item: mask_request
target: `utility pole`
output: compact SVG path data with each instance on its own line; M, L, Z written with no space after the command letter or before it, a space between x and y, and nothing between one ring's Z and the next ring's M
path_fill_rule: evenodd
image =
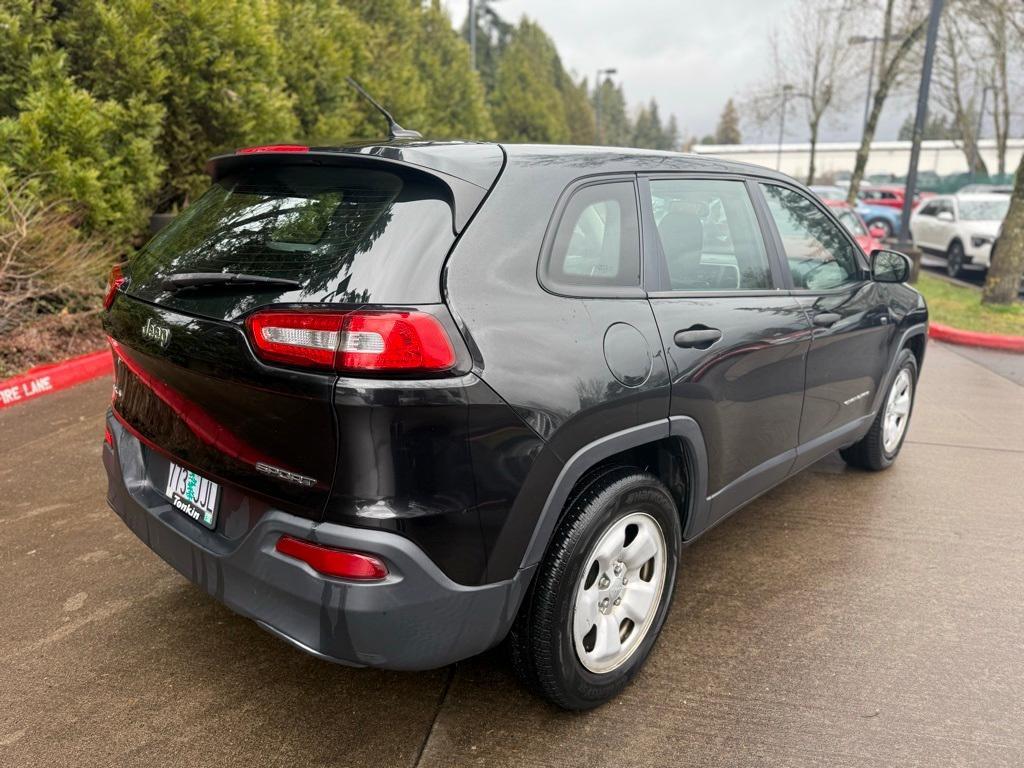
M477 27L476 8L475 0L469 0L469 9L468 13L469 19L469 44L471 51L471 67L474 71L477 69L476 54L476 31Z
M782 85L781 98L780 125L777 152L776 165L776 170L780 170L782 149L784 134L787 103L790 93L793 89L793 86L789 84Z
M908 169L905 195L900 224L899 239L902 247L910 243L909 223L916 190L920 149L927 116L928 99L939 24L943 8L944 0L932 0L927 30L926 44L919 89L910 160Z
M606 77L617 74L617 68L600 68L596 71L595 80L595 142L599 145L603 144L602 133L601 113L602 99L602 77Z

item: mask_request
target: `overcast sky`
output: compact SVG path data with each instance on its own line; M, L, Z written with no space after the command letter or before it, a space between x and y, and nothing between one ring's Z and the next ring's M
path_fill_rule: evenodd
M732 96L743 97L766 71L769 30L785 18L791 0L500 0L497 7L505 18L515 22L524 14L539 22L555 42L567 69L592 81L598 67L616 67L631 108L654 96L664 115L674 113L684 134L700 136L713 132L725 101ZM850 73L851 108L823 128L822 140L860 140L866 82L860 73ZM913 107L909 100L897 97L889 99L877 138L894 140L900 124ZM776 141L778 128L760 130L747 122L740 122L744 141ZM465 18L469 0L444 0L457 27ZM793 114L786 132L788 141L806 141L806 129Z

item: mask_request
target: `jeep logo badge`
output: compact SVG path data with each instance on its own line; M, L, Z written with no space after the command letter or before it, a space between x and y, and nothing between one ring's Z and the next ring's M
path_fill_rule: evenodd
M152 318L149 318L141 329L142 336L155 342L162 348L168 345L170 338L170 328L159 325L153 322Z

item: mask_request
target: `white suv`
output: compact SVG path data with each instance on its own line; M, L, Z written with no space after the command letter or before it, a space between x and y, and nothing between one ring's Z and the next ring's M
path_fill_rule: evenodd
M955 277L967 269L987 270L990 265L992 247L1009 207L1010 197L1002 194L965 194L961 195L938 196L930 198L913 213L910 222L911 235L915 244L924 251L946 256L948 274Z

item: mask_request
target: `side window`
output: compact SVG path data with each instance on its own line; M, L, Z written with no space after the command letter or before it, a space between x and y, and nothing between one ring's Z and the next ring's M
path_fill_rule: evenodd
M808 197L786 188L769 184L761 184L771 215L778 229L795 287L799 289L828 290L861 280L861 271L853 245L848 238Z
M919 216L935 216L938 211L939 204L934 202L926 205L919 211Z
M625 181L601 183L583 187L574 194L562 213L546 262L545 281L552 289L584 294L590 289L604 287L639 287L640 281L639 224L634 183Z
M650 181L652 208L672 290L723 291L772 289L772 283L767 255L752 203L743 182L728 180L665 179Z

